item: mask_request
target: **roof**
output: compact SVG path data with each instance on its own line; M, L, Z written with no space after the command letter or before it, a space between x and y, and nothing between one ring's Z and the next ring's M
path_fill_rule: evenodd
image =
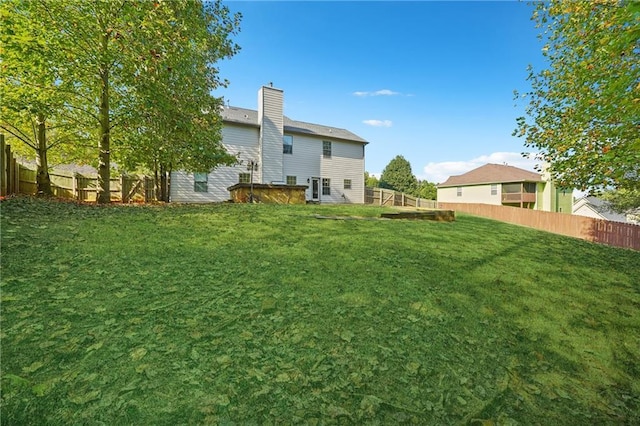
M339 139L367 144L368 142L355 134L345 129L316 124L293 120L284 115L284 132L302 134L325 137L335 139ZM230 106L222 109L222 117L225 122L234 123L259 127L258 116L258 111Z
M487 164L470 171L464 174L451 176L444 182L438 185L438 187L462 186L497 183L528 182L541 182L543 180L540 174L508 165L492 164Z
M573 212L575 213L578 208L584 207L588 208L595 212L604 219L617 222L628 222L626 215L612 211L608 202L597 197L591 196L584 196L574 202Z

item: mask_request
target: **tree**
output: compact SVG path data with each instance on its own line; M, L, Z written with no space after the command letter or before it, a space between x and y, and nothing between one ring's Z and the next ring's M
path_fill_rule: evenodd
M426 199L435 200L437 196L437 189L435 184L426 180L421 180L423 181L418 181L417 189L413 195L417 196L417 197Z
M369 187L374 188L379 187L379 179L373 175L370 175L366 170L364 174L365 187Z
M128 139L115 158L130 168L142 167L156 174L157 193L163 201L168 199L166 177L173 167L189 171L208 171L220 164L230 165L236 162L237 158L228 154L221 144L222 120L218 112L222 105L221 99L211 96L211 90L228 83L220 80L217 69L213 65L221 59L235 54L239 47L228 38L239 25L239 15L231 15L227 7L223 7L219 2L202 4L197 8L192 1L173 1L155 9L155 25L146 27L146 31L134 41L142 46L137 50L153 52L136 63L132 72L136 77L136 89L138 106L133 109L137 112L124 126ZM159 33L183 42L163 45L157 41Z
M61 156L76 157L78 153L77 137L71 129L74 123L67 120L64 114L65 110L64 94L59 84L59 65L52 60L52 51L45 35L47 30L43 23L42 10L37 8L34 3L15 0L8 0L0 4L0 19L3 24L0 28L0 44L2 48L0 83L0 128L24 144L25 151L18 144L16 151L28 157L35 155L37 167L37 193L43 195L52 195L49 167L50 152L64 150Z
M199 1L177 0L170 2L117 0L93 2L31 1L15 0L16 12L30 11L29 19L37 18L42 31L37 36L48 46L46 60L56 67L55 83L57 90L64 92L64 109L74 112L69 117L84 127L86 133L91 133L98 142L98 203L109 202L111 157L120 155L124 163L140 165L160 164L164 161L188 169L197 167L206 170L232 161L221 144L221 121L218 108L220 102L209 93L221 84L215 64L219 58L232 56L238 47L228 40L239 24L239 15L232 15L219 1L203 3ZM151 160L144 157L155 153L171 153ZM38 75L38 68L31 67L30 73ZM127 152L136 153L137 157L127 156Z
M417 189L417 178L413 175L410 163L402 156L399 155L390 161L381 174L379 186L383 188L391 189L411 194Z
M609 202L610 207L615 211L622 213L636 210L640 210L640 190L618 189L620 190L610 190L603 193L602 198Z
M525 146L539 150L544 161L550 164L549 172L559 185L593 191L608 188L640 189L640 68L640 3L628 0L580 2L554 0L550 2L538 2L532 18L548 37L542 51L550 66L538 72L530 68L531 91L524 95L529 99L525 117L518 118L515 135L525 138Z

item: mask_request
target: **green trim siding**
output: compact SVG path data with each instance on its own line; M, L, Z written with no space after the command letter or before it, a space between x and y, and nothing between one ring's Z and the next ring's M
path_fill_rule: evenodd
M544 182L541 182L537 183L537 189L536 206L536 210L543 210L543 206L544 194L545 183Z
M557 211L563 213L572 214L573 202L573 190L564 190L555 188L557 196L556 197L557 207Z

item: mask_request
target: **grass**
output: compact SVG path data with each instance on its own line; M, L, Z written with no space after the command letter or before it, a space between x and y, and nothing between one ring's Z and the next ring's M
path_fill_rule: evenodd
M460 214L455 222L351 220L320 220L313 215L377 217L382 208L357 206L194 205L100 207L18 198L1 203L2 258L1 307L2 424L477 424L640 424L640 254Z

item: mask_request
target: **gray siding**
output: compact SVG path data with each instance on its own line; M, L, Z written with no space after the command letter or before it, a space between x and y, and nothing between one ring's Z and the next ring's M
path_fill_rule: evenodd
M307 185L306 196L307 200L312 200L311 186L310 179L314 177L320 178L320 158L322 155L322 141L316 138L292 134L293 138L293 154L284 154L284 179L287 176L296 176L298 185Z
M314 177L331 179L331 195L322 195L322 185L320 189L320 201L327 203L364 203L364 169L363 144L338 141L332 140L332 158L325 158L322 151L323 141L328 139L293 134L293 154L284 154L284 176L297 176L297 184L310 186L306 192L307 200L312 199L310 179ZM352 184L351 189L344 189L344 179L350 179Z
M321 152L320 159L320 165L321 177L331 179L331 196L321 196L321 202L325 203L364 203L364 145L357 143L353 143L331 140L332 144L332 157L324 157ZM344 179L351 179L351 189L344 189ZM319 141L320 150L322 151L322 140Z
M195 192L193 174L180 171L171 173L171 200L175 202L193 202L197 203L214 202L221 202L230 199L228 187L238 182L240 173L247 173L247 165L248 161L259 158L258 141L258 129L254 127L241 126L225 124L222 130L223 144L228 151L233 154L239 153L239 158L243 163L233 166L220 166L208 174L208 192ZM254 181L258 183L258 176L254 175Z
M260 124L260 173L262 183L281 182L284 180L283 173L283 150L282 146L283 130L283 94L281 90L268 87L262 87L259 92L258 109L258 116Z

